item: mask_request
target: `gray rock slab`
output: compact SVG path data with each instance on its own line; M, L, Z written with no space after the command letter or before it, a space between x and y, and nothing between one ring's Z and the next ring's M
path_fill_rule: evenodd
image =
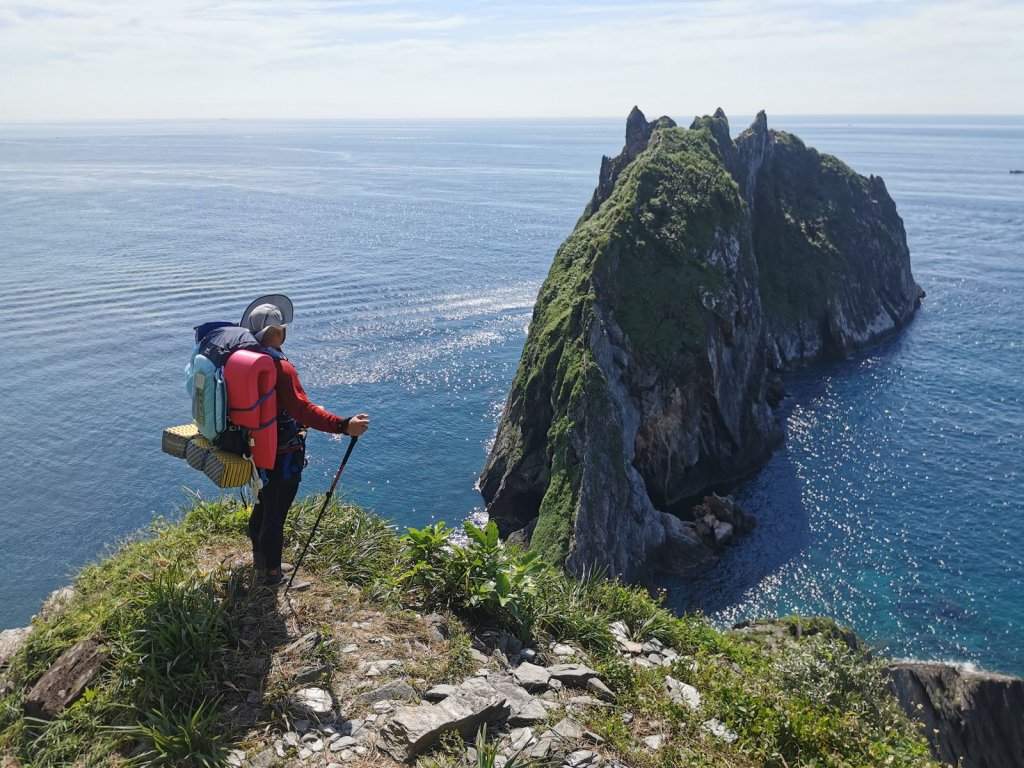
M595 766L600 764L600 756L595 752L588 750L578 750L566 755L564 765L568 768L586 768L590 766Z
M416 691L407 683L403 680L394 680L376 689L360 694L359 699L365 703L370 704L375 704L387 700L411 701L416 699Z
M248 764L253 768L271 768L275 760L275 752L271 749L266 749L261 752L250 759Z
M592 677L586 680L586 688L590 691L606 701L614 700L615 695L601 679L597 677Z
M702 724L702 728L713 735L721 741L728 744L732 744L739 739L739 735L730 729L723 723L716 718L713 718L706 721Z
M547 689L551 675L548 670L543 667L528 662L524 662L512 671L512 677L518 685L529 691L542 691Z
M585 734L583 727L575 719L567 717L558 722L551 730L556 735L560 738L565 740L572 741L582 739Z
M670 676L666 676L665 681L665 687L672 701L679 704L683 704L694 710L700 709L701 703L701 697L697 689Z
M299 685L311 683L319 680L326 675L330 674L331 670L331 666L326 663L321 665L303 667L291 676L291 680L293 684Z
M456 692L457 688L453 685L447 684L440 684L433 687L424 693L423 698L427 701L436 703L451 695Z
M51 619L71 602L77 593L73 587L67 586L53 591L45 600L38 616L46 622Z
M6 666L22 646L33 630L32 626L26 627L3 630L0 634L0 668Z
M456 692L436 705L424 706L408 706L400 708L393 713L381 730L380 748L396 760L403 762L409 761L437 743L443 733L452 730L457 730L466 738L473 736L481 724L495 722L506 719L511 709L505 697L484 679L471 679L461 684Z
M508 736L508 751L515 753L521 752L533 743L535 738L532 729L528 727L520 727L511 731Z
M633 641L625 637L614 635L615 639L620 648L626 652L635 655L641 654L644 650L644 645L638 642Z
M544 736L538 739L535 745L530 746L524 756L530 758L537 760L546 760L551 754L554 747L554 742L552 738Z
M546 668L551 677L563 683L572 687L583 687L590 678L598 677L598 673L589 667L581 664L559 664Z
M540 701L512 682L499 680L492 682L494 689L505 697L509 707L508 724L512 727L531 725L547 719L547 709Z
M296 705L306 710L313 715L320 715L325 714L331 711L333 707L333 702L330 692L321 688L313 687L300 689L292 695Z
M28 716L44 719L51 719L76 700L99 672L109 653L92 639L79 642L66 650L46 673L40 678L29 692L24 703L25 712Z

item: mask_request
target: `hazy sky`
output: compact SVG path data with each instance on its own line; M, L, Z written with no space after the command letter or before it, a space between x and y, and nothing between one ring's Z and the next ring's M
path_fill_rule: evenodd
M769 113L1024 113L1024 0L959 0L926 2L889 0L701 0L641 3L557 0L535 3L316 0L44 0L40 2L0 1L0 120L105 119L125 118L622 116L636 103L649 115L706 113L721 105L731 114L749 114L764 107Z

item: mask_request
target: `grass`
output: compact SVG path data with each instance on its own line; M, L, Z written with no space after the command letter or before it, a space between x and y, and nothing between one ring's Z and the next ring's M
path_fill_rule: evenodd
M7 766L217 766L231 748L259 745L264 734L292 726L288 679L299 669L327 663L325 678L350 717L360 715L361 663L402 653L404 674L421 690L438 682L457 682L473 673L470 635L504 630L541 649L556 641L573 644L616 693L614 707L587 709L575 716L606 741L600 750L636 768L673 765L792 766L929 766L928 749L885 690L879 667L850 643L850 636L829 620L786 619L763 631L720 632L698 616L675 617L662 607L658 596L593 575L577 580L494 538L493 526L472 530L466 545L452 545L443 526L402 536L379 519L353 506L332 504L303 566L316 588L295 596L290 615L253 585L246 565L245 509L235 501L197 501L179 524L157 521L148 536L126 541L77 576L74 598L58 611L41 619L7 671L0 699L0 764ZM78 701L50 722L24 718L20 704L27 690L67 647L88 636L100 640L110 652L106 666ZM626 664L616 652L609 624L623 620L637 640L657 638L681 654L671 668L644 669ZM486 735L469 763L462 746L421 758L420 766L488 764L495 752ZM288 534L288 557L294 557L319 506L318 496L297 504ZM665 674L696 686L705 700L700 713L671 702L665 694ZM741 736L734 746L718 742L701 727L713 715ZM448 640L431 639L422 613L445 611ZM304 650L282 655L288 639L313 629L320 640ZM662 734L664 747L654 753L641 739ZM342 653L340 647L357 639L361 657Z

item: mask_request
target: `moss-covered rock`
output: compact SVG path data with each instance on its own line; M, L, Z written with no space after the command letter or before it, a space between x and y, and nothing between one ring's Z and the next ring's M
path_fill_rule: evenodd
M548 559L578 572L597 567L635 579L650 569L684 570L713 556L683 517L690 501L759 467L781 437L769 407L768 370L862 345L908 321L917 304L919 289L912 280L902 223L880 179L861 177L836 159L807 148L794 136L769 130L763 113L734 143L722 110L682 130L666 117L649 123L635 107L628 119L623 153L603 160L598 186L580 221L558 251L538 299L524 351L480 485L490 513L504 534L532 532L532 546Z

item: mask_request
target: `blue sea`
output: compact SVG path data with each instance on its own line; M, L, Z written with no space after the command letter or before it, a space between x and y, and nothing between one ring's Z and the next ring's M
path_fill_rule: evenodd
M443 518L453 525L480 511L476 483L522 348L534 300L557 247L570 232L596 184L601 155L619 152L625 119L527 121L190 122L0 125L0 314L5 342L0 582L0 627L24 625L48 592L67 583L77 569L158 516L176 517L193 494L217 495L207 479L159 450L162 428L190 420L182 373L198 322L238 319L251 298L270 291L290 294L297 310L285 347L313 401L342 414L370 412L374 426L354 451L342 482L342 493L404 527ZM796 132L810 145L839 156L860 172L883 176L906 224L915 277L929 293L920 313L903 335L846 361L807 368L789 376L780 413L788 440L764 470L740 485L736 493L760 521L756 532L734 543L706 575L670 586L669 602L681 610L701 610L720 624L795 611L836 616L889 656L959 660L1010 673L1024 672L1024 409L1021 404L1024 363L1024 178L1007 172L1024 166L1024 118L770 117L769 126ZM325 491L345 448L344 438L313 434L303 491Z

